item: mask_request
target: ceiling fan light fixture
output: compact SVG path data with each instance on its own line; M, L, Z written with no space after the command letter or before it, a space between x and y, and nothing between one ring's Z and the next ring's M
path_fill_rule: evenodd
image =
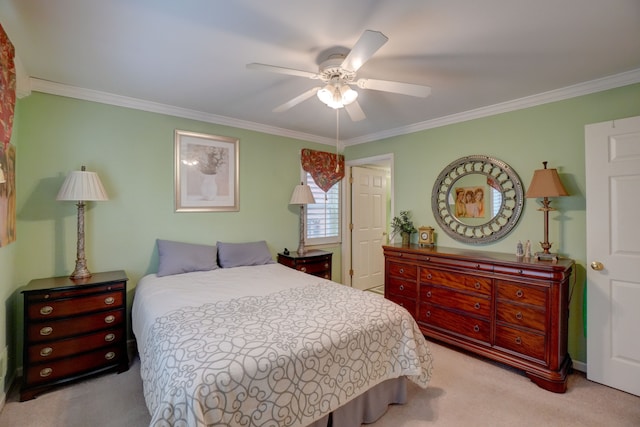
M329 83L317 92L317 96L323 103L332 108L336 109L341 108L355 101L358 96L358 93L345 84L339 86Z

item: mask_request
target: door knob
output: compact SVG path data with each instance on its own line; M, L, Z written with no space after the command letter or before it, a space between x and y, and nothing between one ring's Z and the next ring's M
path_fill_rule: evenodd
M597 261L593 261L592 263L591 261L590 267L594 270L599 271L604 269L604 265L601 263Z

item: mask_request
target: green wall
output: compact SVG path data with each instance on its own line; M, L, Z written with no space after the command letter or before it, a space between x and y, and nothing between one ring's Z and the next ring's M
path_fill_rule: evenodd
M570 197L552 199L552 206L559 210L549 214L549 241L553 243L552 251L576 260L577 266L570 307L569 350L574 361L586 362L586 343L584 335L582 306L585 286L586 242L584 128L587 124L640 115L640 83L624 87L566 100L423 131L379 141L348 147L345 154L347 160L363 158L392 153L394 157L394 215L403 210L411 210L415 226L430 225L436 229L437 242L439 246L476 248L482 250L515 253L517 241L531 240L533 251L540 250L538 243L543 240L543 215L534 199L526 200L521 219L512 232L499 242L478 246L459 243L439 230L431 209L431 195L433 184L439 173L451 162L461 157L476 154L488 155L507 162L518 174L526 190L535 170L542 168L542 161L549 161L548 167L557 169Z
M274 253L284 247L296 247L298 238L298 208L287 205L292 189L299 180L299 149L304 148L327 149L323 145L174 117L38 93L17 101L13 141L17 149L17 242L0 249L0 293L5 303L0 307L0 349L10 346L10 376L21 363L21 288L34 278L69 274L74 267L76 247L76 208L72 202L56 202L55 197L67 173L83 165L98 173L111 199L105 202L90 202L86 214L86 249L89 269L93 272L124 268L129 277L129 303L139 277L154 271L157 265L156 238L198 242L266 240ZM394 211L412 210L416 225L436 225L430 206L431 187L440 170L453 160L471 154L486 154L507 162L516 170L526 187L543 160L558 169L571 196L552 201L558 211L551 214L550 235L554 250L577 261L578 269L571 306L570 351L574 360L587 361L582 325L582 303L585 275L585 215L584 124L640 115L640 84L576 98L346 148L345 153L348 161L388 153L394 153ZM240 138L240 212L175 213L173 206L173 137L175 128ZM519 225L502 241L477 248L512 253L518 240L541 241L543 216L532 201L527 201ZM333 276L340 278L340 249L334 246ZM438 232L439 246L465 246Z
M6 304L15 314L8 309L2 319L14 317L17 324L7 324L6 333L0 333L1 337L15 336L17 343L12 350L14 368L21 365L22 303L20 289L34 278L69 275L75 266L77 209L73 202L57 202L55 197L68 172L84 166L98 173L111 200L103 202L88 202L85 217L85 247L89 270L93 272L123 269L129 276L128 299L130 307L136 282L144 275L157 271L156 238L211 244L217 241L236 242L266 240L274 256L285 247L297 248L299 233L299 207L288 205L294 186L300 181L300 152L302 148L326 149L325 145L152 113L34 92L18 102L16 115L21 117L16 127L17 168L17 242L0 250L0 266L7 264L12 268L0 271L0 281ZM174 129L239 138L240 212L174 213ZM333 277L340 281L340 247L328 247L334 252Z

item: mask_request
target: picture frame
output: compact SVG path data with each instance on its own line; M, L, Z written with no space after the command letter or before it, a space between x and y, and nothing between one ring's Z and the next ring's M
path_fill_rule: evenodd
M239 157L238 153L239 139L231 137L212 135L182 130L175 130L174 145L175 151L174 155L175 165L174 170L175 212L206 212L239 211Z

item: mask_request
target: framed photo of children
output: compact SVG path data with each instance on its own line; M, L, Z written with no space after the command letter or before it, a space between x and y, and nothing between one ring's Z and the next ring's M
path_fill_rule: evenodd
M239 167L238 150L239 140L231 137L211 135L180 130L175 130L175 172L174 183L176 212L239 211Z
M455 216L459 218L485 218L485 189L481 186L477 186L475 187L455 187Z

